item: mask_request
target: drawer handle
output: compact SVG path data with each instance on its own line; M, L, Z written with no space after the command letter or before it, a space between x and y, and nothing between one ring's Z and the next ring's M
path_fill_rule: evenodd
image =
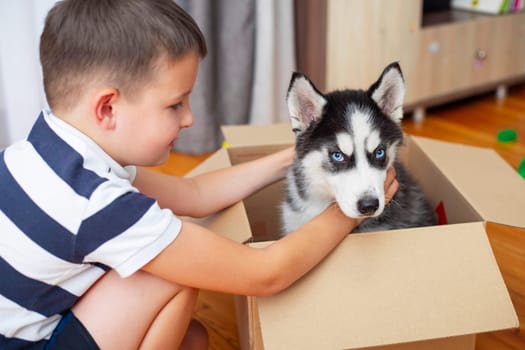
M481 61L486 59L488 55L488 52L486 50L482 49L477 49L474 56L475 56L476 59Z

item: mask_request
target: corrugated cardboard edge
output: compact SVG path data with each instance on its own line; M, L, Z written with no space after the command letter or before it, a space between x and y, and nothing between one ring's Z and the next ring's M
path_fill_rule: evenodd
M525 182L511 166L506 162L492 149L463 145L419 137L411 136L412 140L426 153L451 182L475 208L484 220L517 227L525 227Z

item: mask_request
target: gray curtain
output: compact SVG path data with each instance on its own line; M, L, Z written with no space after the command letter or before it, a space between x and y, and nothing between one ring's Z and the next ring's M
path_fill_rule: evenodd
M253 69L255 34L255 0L177 0L178 4L191 14L200 27L206 38L208 47L208 55L201 63L199 74L190 101L195 120L193 127L182 131L176 143L175 150L184 153L196 154L214 151L222 145L221 125L248 123L250 110L253 79Z

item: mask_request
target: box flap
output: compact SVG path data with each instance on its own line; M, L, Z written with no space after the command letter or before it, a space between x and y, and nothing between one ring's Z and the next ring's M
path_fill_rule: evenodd
M224 168L231 167L231 163L226 149L221 148L211 155L189 172L184 177L193 177L210 171Z
M251 125L238 125L224 126L221 128L224 136L229 146L234 147L256 146L269 145L286 145L294 143L295 137L292 131L289 123L279 123L277 124L259 125L255 126Z
M495 151L490 149L456 144L419 137L411 137L418 144L450 181L454 185L485 220L518 227L525 227L525 217L524 213L525 203L525 182L512 167L499 156Z
M446 230L441 227L432 227L376 233L355 234L348 237L317 267L289 288L274 296L257 299L265 349L350 349L456 336L517 327L519 323L485 233L483 222L448 225ZM308 334L319 335L312 338Z
M244 204L239 202L230 207L223 210L216 214L203 218L184 218L188 221L194 222L235 241L243 243L251 238L250 226ZM203 173L232 166L226 149L220 149L213 154L186 175L186 177L193 177Z

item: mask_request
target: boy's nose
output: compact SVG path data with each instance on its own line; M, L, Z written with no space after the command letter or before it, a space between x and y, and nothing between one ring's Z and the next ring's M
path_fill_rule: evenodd
M192 113L191 110L186 113L181 121L181 128L187 128L192 126L194 121L194 118Z

